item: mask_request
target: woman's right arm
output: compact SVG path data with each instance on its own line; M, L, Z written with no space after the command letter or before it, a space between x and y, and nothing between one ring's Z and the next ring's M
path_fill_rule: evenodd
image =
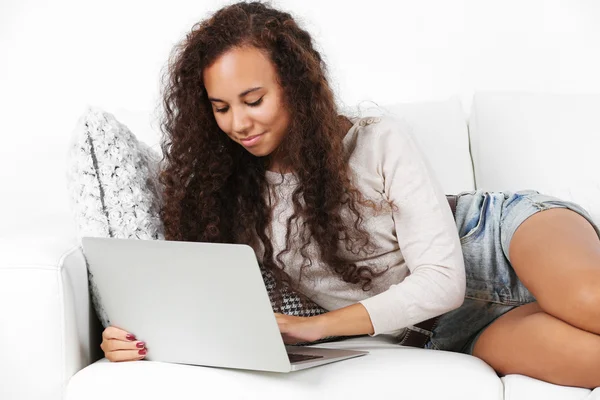
M102 336L103 340L100 347L104 352L106 358L110 361L116 362L123 361L133 361L145 358L147 351L145 343L137 340L134 335L116 327L110 326L103 331Z

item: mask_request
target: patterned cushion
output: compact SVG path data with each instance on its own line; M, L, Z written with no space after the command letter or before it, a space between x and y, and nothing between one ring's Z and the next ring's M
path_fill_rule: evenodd
M72 213L76 224L79 240L85 236L144 239L149 240L164 240L164 231L159 215L161 196L161 188L157 178L160 167L160 158L159 154L137 139L131 131L111 114L94 107L89 107L79 119L69 151L67 174ZM275 312L298 316L312 316L321 314L327 311L314 303L304 301L296 294L289 291L282 292L283 306L275 307L272 294L274 281L272 274L262 268L261 272ZM111 324L109 318L104 310L92 275L88 273L92 300L98 316L104 328Z

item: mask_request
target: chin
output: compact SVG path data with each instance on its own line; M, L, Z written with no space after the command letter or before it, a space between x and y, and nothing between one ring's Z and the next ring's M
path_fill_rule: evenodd
M270 149L256 148L245 148L246 151L257 157L264 157L270 155L272 152L272 150Z

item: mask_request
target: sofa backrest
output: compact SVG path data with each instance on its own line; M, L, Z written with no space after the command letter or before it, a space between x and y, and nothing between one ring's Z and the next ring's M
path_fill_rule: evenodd
M446 100L440 101L429 101L392 104L380 107L373 107L360 110L361 116L368 116L389 114L405 119L413 129L412 134L433 170L446 194L455 194L460 192L474 189L474 180L472 164L469 149L467 119L459 98L455 96Z
M566 94L507 92L477 92L474 97L470 114L469 126L476 182L477 187L487 190L509 190L532 189L579 203L600 223L600 118L600 94Z

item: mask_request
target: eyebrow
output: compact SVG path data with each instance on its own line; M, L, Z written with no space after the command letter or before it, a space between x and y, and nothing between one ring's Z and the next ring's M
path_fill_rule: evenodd
M244 92L243 92L239 94L240 99L241 98L252 92L253 92L263 88L261 87L256 87L245 90ZM217 98L208 97L209 101L214 102L220 102L225 103L225 101Z

